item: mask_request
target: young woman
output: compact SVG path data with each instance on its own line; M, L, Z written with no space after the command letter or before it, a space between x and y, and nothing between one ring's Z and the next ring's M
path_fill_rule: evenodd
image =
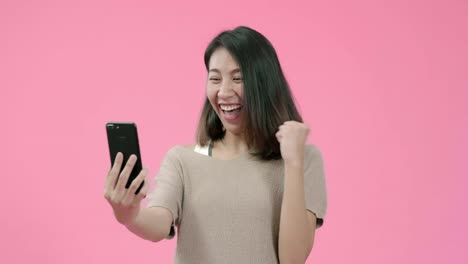
M148 173L146 167L127 190L124 186L136 160L136 156L131 156L120 174L123 157L119 152L116 162L107 175L105 196L113 208L116 219L139 237L156 242L173 238L177 227L177 248L173 263L304 263L313 247L316 228L322 226L327 206L326 187L321 154L317 147L306 143L309 130L297 110L273 46L261 33L246 27L238 27L221 33L213 39L206 49L204 58L208 76L206 86L206 97L198 127L197 144L188 146L176 145L166 153L156 178L156 187L148 197L149 202L146 208L140 208L140 203L148 191L148 183L137 196L135 192Z

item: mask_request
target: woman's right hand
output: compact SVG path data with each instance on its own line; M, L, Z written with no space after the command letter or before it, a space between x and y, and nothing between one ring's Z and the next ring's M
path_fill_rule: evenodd
M148 185L145 179L148 171L146 168L142 169L138 176L134 179L128 189L125 186L137 159L136 155L131 155L119 176L119 174L123 161L123 154L119 152L116 156L114 164L107 174L105 185L104 196L111 206L112 206L114 214L118 222L126 226L131 225L135 222L140 210L140 203L146 196L148 189ZM136 191L143 181L143 186L138 194L134 195Z

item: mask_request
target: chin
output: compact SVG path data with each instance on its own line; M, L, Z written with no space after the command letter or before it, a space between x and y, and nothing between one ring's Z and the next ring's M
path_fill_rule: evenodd
M240 128L238 127L227 126L227 128L225 125L226 131L227 132L228 132L235 135L239 135L243 133L242 132Z

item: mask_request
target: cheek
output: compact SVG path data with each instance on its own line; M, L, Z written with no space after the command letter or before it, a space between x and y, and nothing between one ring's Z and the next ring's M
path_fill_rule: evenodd
M237 86L234 88L234 89L236 93L239 97L243 98L243 86L242 84Z
M216 101L216 95L217 93L216 88L211 85L207 85L206 88L206 95L209 100L212 104Z

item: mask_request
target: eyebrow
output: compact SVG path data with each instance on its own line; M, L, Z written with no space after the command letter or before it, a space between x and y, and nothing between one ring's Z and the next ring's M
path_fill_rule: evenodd
M241 72L239 68L236 68L230 71L231 75L232 73L236 73ZM216 69L218 68L212 68L214 69L210 69L209 72L212 72L221 73L220 70Z

